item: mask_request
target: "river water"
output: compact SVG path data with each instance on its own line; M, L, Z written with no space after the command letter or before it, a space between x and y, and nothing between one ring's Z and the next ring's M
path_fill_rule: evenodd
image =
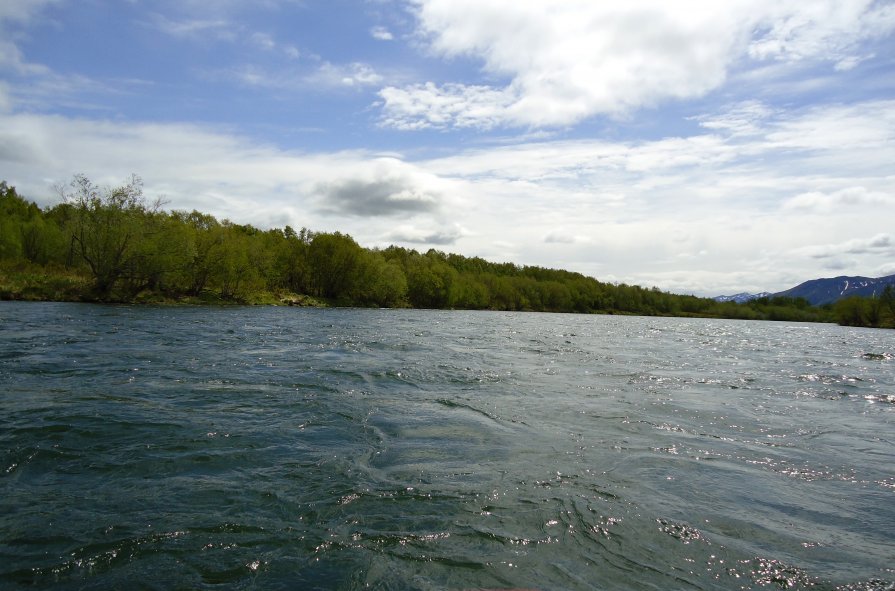
M0 588L297 589L894 589L895 576L895 337L891 331L789 323L489 312L268 308L167 308L0 302Z

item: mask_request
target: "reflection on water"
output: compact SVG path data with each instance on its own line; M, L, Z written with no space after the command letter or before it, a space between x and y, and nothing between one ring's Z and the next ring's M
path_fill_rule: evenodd
M224 308L148 308L2 303L0 309L0 577L2 587L132 587L134 580L152 588L470 589L474 588L631 589L893 588L895 360L891 332L829 326L708 320L470 312Z

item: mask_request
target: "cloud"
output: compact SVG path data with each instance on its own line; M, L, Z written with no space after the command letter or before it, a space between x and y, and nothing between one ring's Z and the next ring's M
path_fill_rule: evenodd
M430 245L445 246L455 244L464 234L463 230L457 226L435 230L423 229L410 226L401 226L395 231L388 234L387 238L391 241L400 243Z
M871 53L866 55L850 55L843 58L836 63L834 67L835 71L849 71L857 67L861 63L865 61L870 60L876 57L876 55Z
M418 213L428 213L438 211L441 197L434 191L427 189L407 172L401 169L410 168L395 160L387 159L374 164L371 174L364 178L349 178L319 185L317 191L322 197L321 208L326 211L361 217L396 216Z
M722 85L734 66L750 68L763 61L825 61L847 66L855 60L860 41L890 34L895 28L895 9L891 6L870 4L865 0L821 0L809 3L793 0L740 0L721 3L701 2L673 3L642 0L615 3L569 0L561 3L507 2L500 0L408 0L417 19L418 35L434 55L447 58L470 58L481 63L484 72L496 82L492 85L471 85L461 81L420 83L382 89L383 125L405 130L426 128L515 126L530 127L567 126L596 115L624 116L637 109L671 99L698 98Z
M211 74L211 78L222 78L235 81L240 84L251 87L291 91L322 91L359 89L377 85L383 78L371 66L362 63L338 64L325 62L309 71L306 65L297 64L286 69L271 68L248 64Z
M255 32L250 37L251 42L258 47L271 52L277 48L277 44L274 39L270 34L261 32Z
M380 85L384 78L371 66L365 63L357 62L346 64L333 64L325 61L313 74L308 77L308 81L312 84L328 88L338 87L349 88L355 88Z
M259 31L257 31L248 36L249 43L254 46L264 51L271 52L276 52L280 53L289 59L294 60L301 57L301 53L298 49L291 45L279 43L271 34Z
M832 244L806 247L798 250L798 254L816 259L824 259L837 258L843 255L878 255L895 256L895 242L890 234L881 233L871 237L854 239L836 244Z
M845 207L865 207L869 208L890 207L895 207L895 195L879 191L871 191L862 186L853 186L828 193L816 191L802 193L783 202L783 208L789 210L795 210L827 214L839 211Z
M895 207L874 201L891 194L895 156L895 101L869 101L751 118L745 135L738 124L706 128L695 136L632 140L587 139L534 141L460 148L443 156L425 157L358 150L308 152L284 149L206 125L157 124L0 112L0 167L20 193L45 205L54 203L51 187L80 171L98 183L116 185L134 171L145 179L147 196L165 196L172 208L201 211L262 227L282 225L348 233L367 247L394 243L452 245L451 251L498 261L568 269L615 281L709 295L753 289L775 291L824 274L828 264L855 262L851 274L870 274L895 259ZM699 121L733 121L736 108L704 115ZM818 201L789 204L794 196L813 194ZM797 131L821 130L806 139Z
M246 48L256 49L270 53L278 53L292 61L301 57L301 53L294 45L281 43L270 33L262 31L251 31L235 18L210 18L187 16L172 18L157 13L150 15L147 25L163 33L172 37L194 41L204 41L210 39L221 42L240 44Z
M820 57L840 64L855 57L853 53L859 41L888 34L895 28L895 6L884 3L875 3L862 0L823 0L808 4L796 2L783 3L776 9L771 8L765 18L764 29L749 45L749 55L759 59L799 60Z
M858 104L848 105L824 105L774 122L773 129L767 130L767 139L781 149L816 150L833 150L842 155L847 155L846 150L859 150L874 146L883 148L891 146L891 130L895 122L895 104L891 101L865 101Z
M515 100L511 93L484 86L469 86L458 84L451 84L440 87L430 83L401 88L389 87L382 89L379 94L383 102L384 110L381 122L382 126L405 130L415 130L428 128L443 129L451 127L463 128L468 127L490 128L496 126L503 120L504 112Z
M394 39L393 34L389 30L384 27L380 26L376 26L369 32L374 39L382 41L390 41Z
M49 73L49 69L42 65L28 62L15 42L17 36L9 30L15 26L28 25L38 17L47 7L60 2L62 0L6 0L0 4L0 69L6 69L21 75L41 75Z
M588 236L575 235L565 228L561 228L552 231L544 237L543 242L549 244L587 244L593 242Z
M761 101L749 100L730 106L724 112L695 117L693 119L697 120L701 126L707 129L721 131L736 136L747 136L761 133L766 123L776 112Z
M218 39L231 41L238 38L237 27L227 20L219 18L210 19L204 18L190 18L172 19L160 14L152 14L149 24L158 31L170 36L180 38L191 38L204 37L210 35Z
M60 3L63 0L4 0L0 5L0 25L5 21L29 22L47 6Z
M10 111L13 105L13 101L10 95L8 85L4 82L0 80L0 113L4 113Z

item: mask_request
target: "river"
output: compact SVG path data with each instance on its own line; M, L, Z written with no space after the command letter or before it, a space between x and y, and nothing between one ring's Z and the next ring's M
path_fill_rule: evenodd
M895 342L891 331L790 323L490 312L272 308L143 307L0 302L0 588L143 589L804 589L879 590L895 588Z

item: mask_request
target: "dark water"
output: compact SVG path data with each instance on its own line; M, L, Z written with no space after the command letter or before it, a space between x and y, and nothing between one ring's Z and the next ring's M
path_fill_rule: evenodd
M85 305L1 303L0 308L0 588L469 589L473 588L592 589L894 589L895 574L895 333L888 331L780 323L531 314L406 311L101 307Z

